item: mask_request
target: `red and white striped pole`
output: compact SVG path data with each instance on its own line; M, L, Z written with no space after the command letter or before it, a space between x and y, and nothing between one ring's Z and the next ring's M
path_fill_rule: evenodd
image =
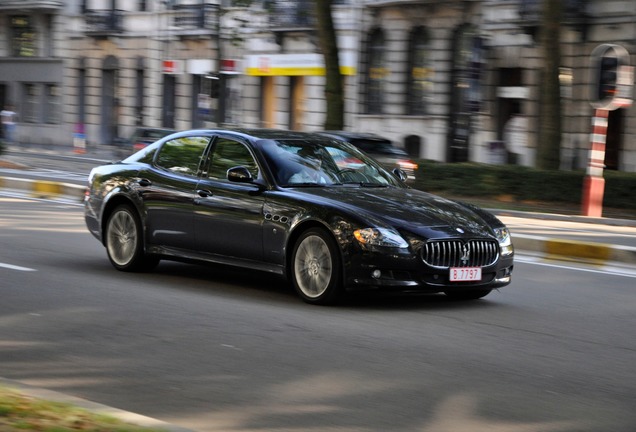
M592 122L591 147L587 172L583 185L582 208L582 214L585 216L601 217L605 182L603 175L605 164L605 152L609 110L600 108L595 110L595 115Z

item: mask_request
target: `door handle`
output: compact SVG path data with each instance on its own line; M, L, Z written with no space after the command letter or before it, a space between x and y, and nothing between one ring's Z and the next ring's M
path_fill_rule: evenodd
M213 196L213 193L209 190L199 189L196 191L199 196L204 198L208 197Z
M151 186L152 184L152 182L150 180L143 178L139 179L138 178L137 182L140 186L145 187Z

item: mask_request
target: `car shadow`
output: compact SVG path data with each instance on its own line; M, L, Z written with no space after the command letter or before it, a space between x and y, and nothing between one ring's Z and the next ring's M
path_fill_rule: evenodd
M339 305L358 309L381 310L420 310L424 309L431 310L459 310L482 309L485 307L493 307L497 305L497 302L488 297L476 300L460 300L452 299L441 293L404 292L398 293L376 292L361 292L357 293L348 293ZM489 295L496 295L495 291Z
M120 277L138 284L145 281L157 288L162 288L212 293L229 297L258 301L277 302L319 308L321 306L311 306L303 303L289 283L280 275L217 264L202 264L173 261L162 261L154 270L143 273L118 272L106 261L101 260L85 264L84 268L93 273L106 276L110 274L114 277ZM407 310L461 310L482 309L486 307L496 307L499 303L494 299L498 293L496 290L484 299L463 301L451 299L442 294L415 292L390 292L365 290L345 293L335 305L329 306L330 309Z
M264 272L254 271L214 264L207 265L176 263L178 262L162 262L154 272L163 275L170 275L181 278L186 277L204 284L197 289L210 289L209 282L215 283L214 291L235 295L245 298L245 289L252 295L274 301L294 302L304 304L294 291L290 284L281 276ZM483 299L463 301L451 299L440 293L404 292L395 293L366 290L358 292L348 292L343 295L338 303L330 307L336 308L395 309L405 310L412 309L468 309L490 307L498 304L488 297ZM182 279L179 285L193 287L193 284L184 284ZM496 296L497 291L493 291L489 296Z

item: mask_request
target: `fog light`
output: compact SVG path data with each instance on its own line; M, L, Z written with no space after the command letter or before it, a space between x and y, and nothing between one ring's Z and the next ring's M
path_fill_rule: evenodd
M382 274L380 270L377 269L372 272L372 276L374 279L378 279L380 278Z

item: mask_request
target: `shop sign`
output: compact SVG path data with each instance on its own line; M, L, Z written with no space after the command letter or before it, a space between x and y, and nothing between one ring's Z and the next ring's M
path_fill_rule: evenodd
M163 60L162 65L162 70L164 74L182 74L183 72L183 61L181 60Z
M251 55L245 57L245 74L252 76L321 76L325 75L324 57L320 54L312 53L306 53L304 54L273 54ZM341 53L340 60L340 67L342 75L355 75L356 71L355 64L355 55L352 53Z

